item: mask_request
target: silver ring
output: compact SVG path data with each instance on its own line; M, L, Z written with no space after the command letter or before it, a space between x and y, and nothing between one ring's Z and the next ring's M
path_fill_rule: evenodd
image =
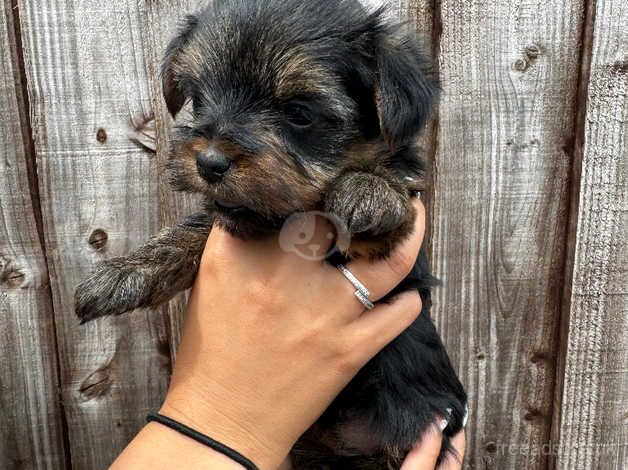
M366 309L371 310L376 306L369 299L371 294L364 284L359 281L355 276L347 267L342 264L336 265L339 270L345 277L356 289L354 294L357 299L363 304Z

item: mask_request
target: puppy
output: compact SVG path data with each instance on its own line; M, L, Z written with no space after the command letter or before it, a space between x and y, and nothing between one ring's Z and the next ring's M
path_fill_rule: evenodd
M175 117L188 102L192 117L177 129L167 164L174 189L204 194L203 211L162 232L128 257L111 259L98 266L94 274L77 288L76 313L83 322L107 315L118 315L137 308L157 306L192 285L209 231L216 225L245 240L276 234L290 214L313 210L325 211L340 220L351 241L341 249L345 258L383 258L412 231L415 216L409 197L422 175L423 165L415 143L438 96L438 86L418 41L401 27L385 20L383 11L367 12L357 0L216 0L197 14L189 17L167 49L163 69L163 91L169 112ZM292 456L295 469L394 469L437 419L447 419L443 453L449 449L449 438L462 430L467 398L428 314L432 281L425 253L421 253L412 272L391 295L407 289L418 289L423 299L423 312L412 326L364 367L295 448Z

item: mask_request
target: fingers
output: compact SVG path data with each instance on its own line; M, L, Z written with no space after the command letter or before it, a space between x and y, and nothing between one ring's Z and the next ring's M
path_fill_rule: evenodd
M387 294L409 274L417 259L423 241L425 229L425 208L419 199L413 199L412 203L416 211L414 230L406 240L396 247L387 259L374 262L364 259L360 259L350 262L347 266L353 273L371 292L371 300L376 301L382 298ZM347 285L347 290L353 293L354 289L352 285L345 280L343 280Z
M434 429L427 432L421 442L408 454L400 470L431 470L435 469L442 445L442 434L435 426Z
M442 447L442 433L435 425L432 430L428 431L424 437L407 456L400 470L432 470L436 468L436 464ZM466 439L464 429L452 439L451 442L456 454L448 452L444 459L439 466L439 470L461 470L465 451Z
M464 458L466 443L466 438L465 434L464 429L451 440L451 443L455 450L457 455L450 453L447 454L444 460L439 468L442 470L461 470Z
M409 291L401 294L395 298L393 302L376 306L373 310L367 311L356 320L353 325L353 332L359 339L358 341L364 345L365 353L373 356L411 325L421 312L422 304L418 291Z

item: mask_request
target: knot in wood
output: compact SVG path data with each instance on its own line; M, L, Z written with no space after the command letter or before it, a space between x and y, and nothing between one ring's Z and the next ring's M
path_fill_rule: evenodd
M97 370L84 379L79 386L79 394L81 395L82 399L86 401L102 397L108 393L113 383L110 373L110 365L108 364Z
M539 410L535 408L529 408L524 416L524 420L530 422L537 421L541 421L544 417L543 413Z
M520 72L524 72L528 69L530 64L528 60L521 58L517 60L516 60L513 66L514 69Z
M95 229L92 233L88 239L88 243L97 251L102 250L105 246L108 240L108 235L104 230L100 229Z
M107 133L105 129L103 128L99 128L97 132L96 138L99 143L104 144L107 140Z
M547 361L551 359L549 354L545 352L541 351L536 351L538 352L533 352L531 356L530 357L530 361L534 364L541 363Z
M25 280L25 276L23 273L16 270L14 270L7 273L6 278L6 282L10 288L18 288L23 284Z
M537 44L533 44L526 47L525 52L528 58L532 59L536 59L542 54L542 50Z

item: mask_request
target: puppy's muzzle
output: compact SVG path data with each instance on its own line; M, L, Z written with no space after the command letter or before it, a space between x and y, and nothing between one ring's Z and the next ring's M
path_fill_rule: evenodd
M202 153L197 156L197 165L199 173L208 183L215 183L221 180L231 167L232 161L225 155L214 149L208 149L206 152Z

